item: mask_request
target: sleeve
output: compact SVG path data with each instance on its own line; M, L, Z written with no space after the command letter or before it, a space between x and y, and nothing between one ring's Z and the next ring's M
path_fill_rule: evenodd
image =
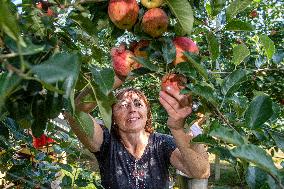
M172 153L177 147L174 140L173 136L169 135L163 135L163 143L162 147L163 145L162 151L163 149L163 155L166 161L166 162L170 163L170 158Z
M108 151L110 144L110 133L108 129L103 125L100 124L101 127L103 131L103 142L101 146L99 151L95 152L92 153L96 156L96 157L98 161L104 160L103 159L106 155Z

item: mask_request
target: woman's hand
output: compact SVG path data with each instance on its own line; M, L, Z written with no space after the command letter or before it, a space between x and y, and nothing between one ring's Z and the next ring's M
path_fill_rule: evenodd
M175 89L172 87L167 87L167 91L160 91L160 95L159 100L162 105L166 110L169 116L167 123L170 129L176 129L174 130L183 129L186 118L191 114L192 110L192 104L191 97L187 95L180 94L180 90Z

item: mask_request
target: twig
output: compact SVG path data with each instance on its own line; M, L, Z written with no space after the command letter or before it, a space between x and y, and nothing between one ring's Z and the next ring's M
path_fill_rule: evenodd
M223 71L219 72L214 72L209 70L208 73L211 74L229 74L233 72L221 72Z
M259 69L253 70L253 72L268 71L284 71L284 68L273 69L267 68L263 68L265 69ZM221 71L217 72L211 71L209 69L208 73L211 74L231 74L232 72Z
M10 71L14 72L20 76L25 77L27 76L19 69L15 67L10 64L6 64L7 69Z
M234 127L234 125L233 127L224 115L223 115L217 107L213 106L214 110L215 109L214 113L215 111L215 115L216 113L220 119L221 117L221 120L225 123L232 129L237 132L238 132Z
M276 178L274 175L269 172L267 173L277 182L278 182L281 189L284 189L284 187L281 182L281 180Z
M11 53L7 54L4 54L0 55L0 59L12 58L13 57L19 56L19 53Z

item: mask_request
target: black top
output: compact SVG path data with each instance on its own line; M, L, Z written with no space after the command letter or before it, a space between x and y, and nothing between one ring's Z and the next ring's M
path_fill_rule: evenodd
M123 144L120 141L112 132L110 134L107 128L103 127L103 142L100 151L94 153L98 161L101 175L102 185L107 189L164 189L169 188L169 174L168 170L170 163L170 158L171 154L176 148L173 137L169 135L157 133L150 134L148 143L143 154L140 159L137 159L127 151Z

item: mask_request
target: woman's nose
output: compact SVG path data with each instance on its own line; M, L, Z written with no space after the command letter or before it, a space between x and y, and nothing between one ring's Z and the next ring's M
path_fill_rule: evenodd
M133 102L129 103L129 110L132 111L136 111L136 107L137 108Z

